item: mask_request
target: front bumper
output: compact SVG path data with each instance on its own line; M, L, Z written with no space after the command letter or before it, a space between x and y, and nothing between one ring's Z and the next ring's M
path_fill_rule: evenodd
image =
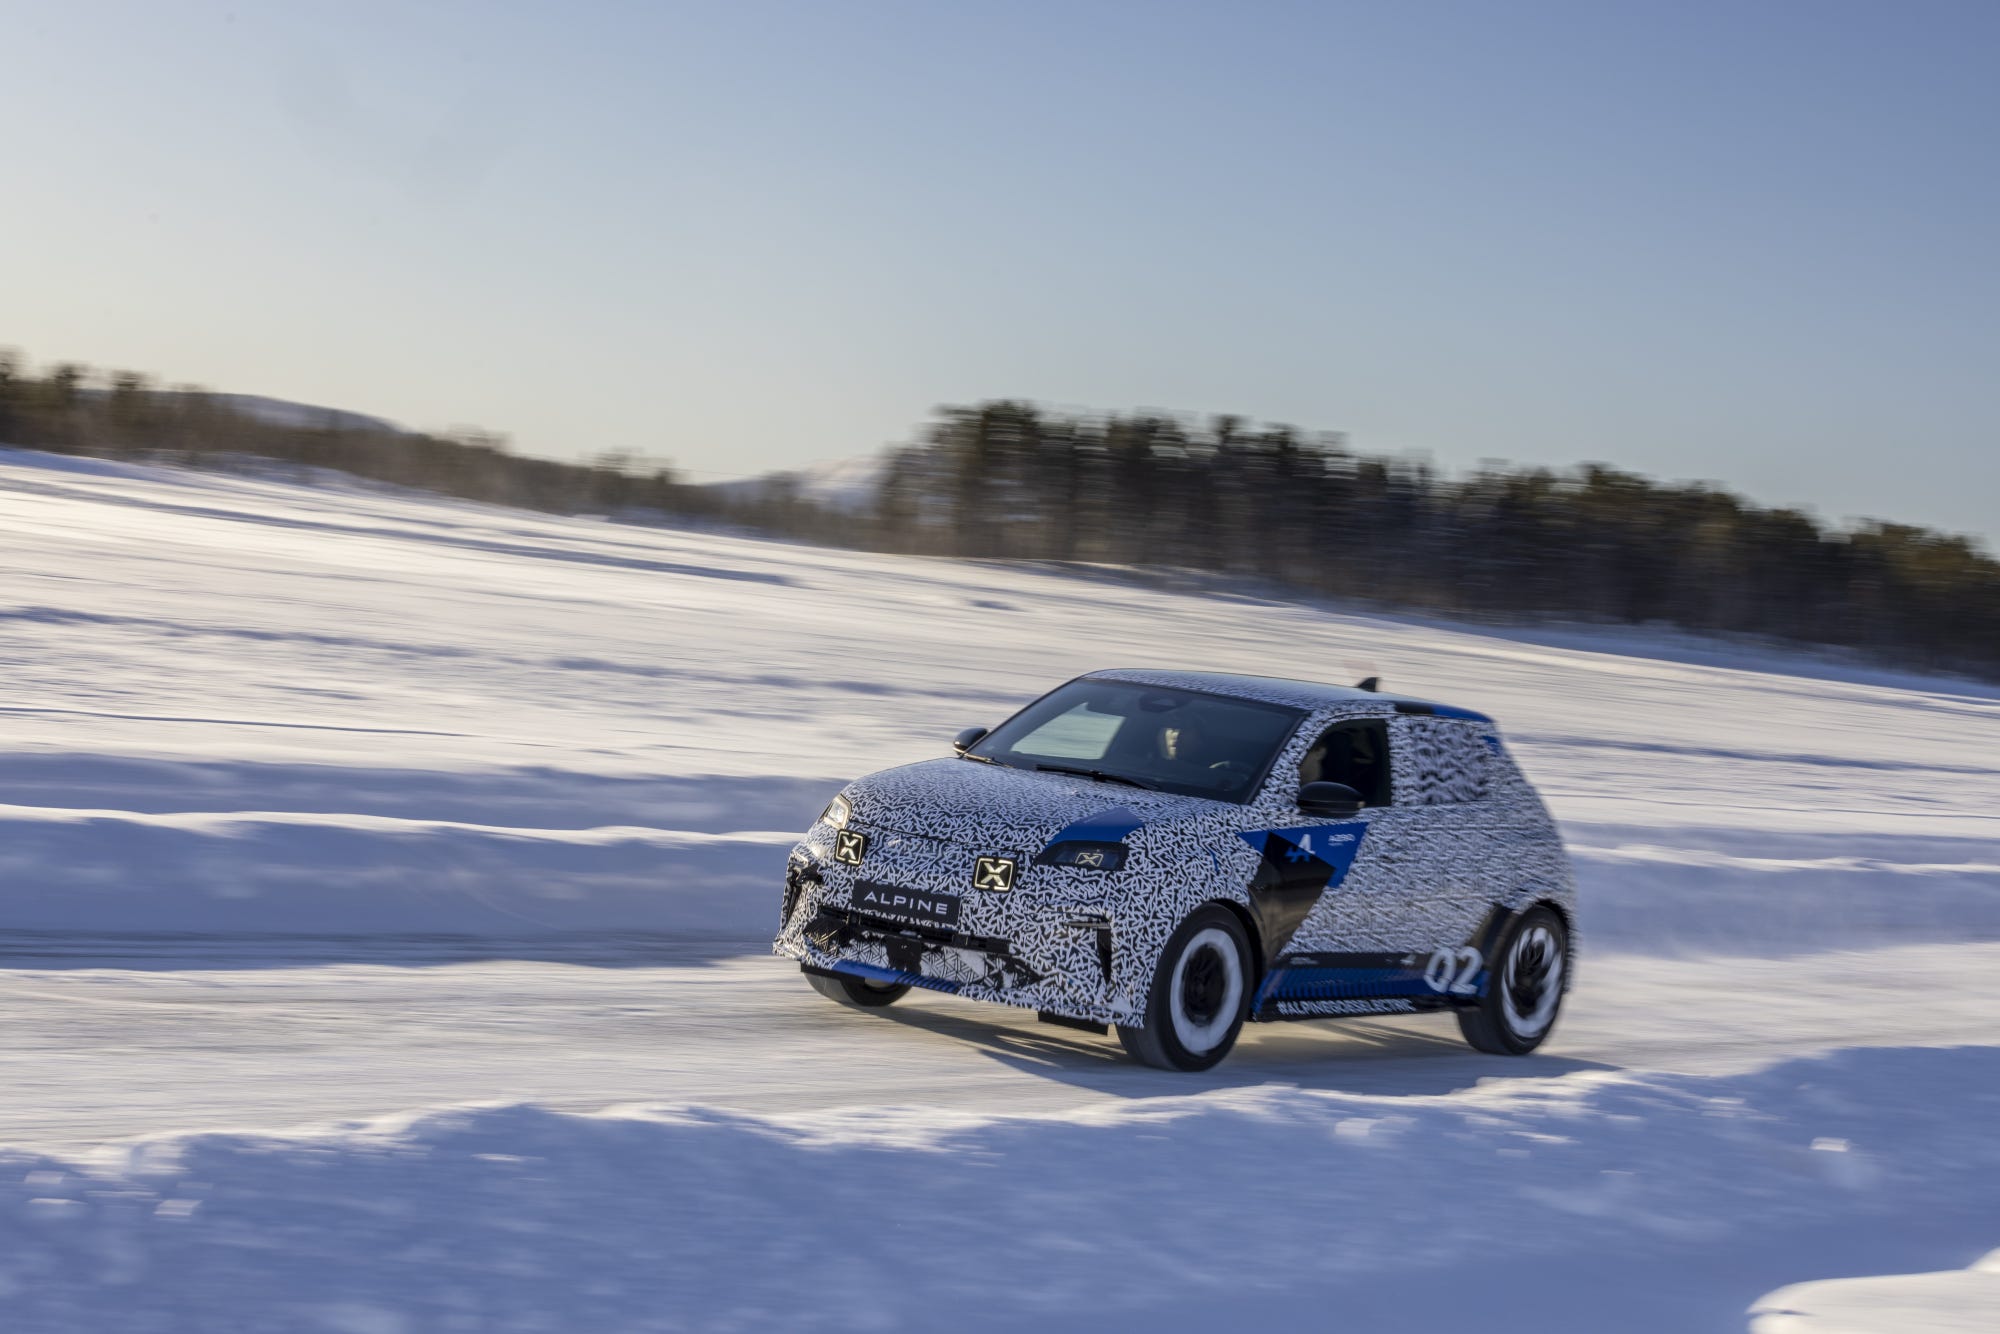
M957 928L916 924L855 909L849 897L857 879L848 868L820 857L810 836L795 850L788 867L781 926L772 950L805 966L1031 1009L1098 1024L1131 1023L1136 1009L1121 966L1114 916L1107 909L1037 902L1021 889L1004 896L966 897L966 924Z

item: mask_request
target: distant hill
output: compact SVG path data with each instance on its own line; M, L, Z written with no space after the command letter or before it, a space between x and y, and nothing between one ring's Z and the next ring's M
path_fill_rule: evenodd
M385 419L344 410L258 395L220 393L207 396L215 403L270 425L301 429L368 431L408 434L407 428Z
M708 484L701 488L725 504L753 505L787 498L806 502L823 510L845 515L865 514L871 509L891 462L888 450L869 454L816 462L797 469L780 470L748 478Z
M376 432L397 435L413 434L408 428L387 419L345 410L259 395L188 390L159 389L147 391L155 399L164 402L179 399L200 398L207 406L250 419L259 424L293 430L330 430ZM81 387L76 390L77 398L94 403L106 403L112 398L113 390L101 387Z

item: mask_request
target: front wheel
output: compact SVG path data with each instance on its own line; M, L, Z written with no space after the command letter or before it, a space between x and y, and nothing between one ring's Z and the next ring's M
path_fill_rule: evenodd
M1500 944L1486 994L1475 1006L1456 1011L1463 1038L1475 1049L1493 1054L1526 1055L1540 1046L1552 1029L1560 1009L1568 960L1567 930L1559 914L1540 904L1520 916Z
M1169 939L1156 966L1142 1025L1117 1027L1120 1041L1131 1057L1151 1066L1185 1072L1207 1070L1220 1062L1233 1047L1248 1011L1249 947L1246 932L1232 912L1212 903L1192 913Z
M892 1004L907 994L910 988L907 984L883 983L852 975L808 971L804 974L812 988L823 996L842 1004L860 1008L881 1008Z

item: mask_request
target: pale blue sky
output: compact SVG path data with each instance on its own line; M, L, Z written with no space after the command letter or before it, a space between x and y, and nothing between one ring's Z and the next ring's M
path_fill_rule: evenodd
M1717 479L1764 500L2000 533L2000 3L1713 3L896 3L126 5L0 1L0 342L56 357L373 412L426 428L476 422L550 455L623 449L673 457L702 479L862 452L907 435L935 404L1006 395L1077 405L1227 411L1352 432L1360 449L1425 451L1451 468L1493 456L1558 464L1602 459L1660 476Z

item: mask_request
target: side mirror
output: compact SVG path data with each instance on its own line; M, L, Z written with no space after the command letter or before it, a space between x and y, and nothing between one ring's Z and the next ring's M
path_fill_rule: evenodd
M962 755L987 735L990 729L983 727L972 727L959 732L953 739L952 745L955 752Z
M1298 794L1297 803L1300 810L1308 814L1335 817L1355 816L1364 806L1360 792L1347 785L1329 781L1314 781L1302 785Z

